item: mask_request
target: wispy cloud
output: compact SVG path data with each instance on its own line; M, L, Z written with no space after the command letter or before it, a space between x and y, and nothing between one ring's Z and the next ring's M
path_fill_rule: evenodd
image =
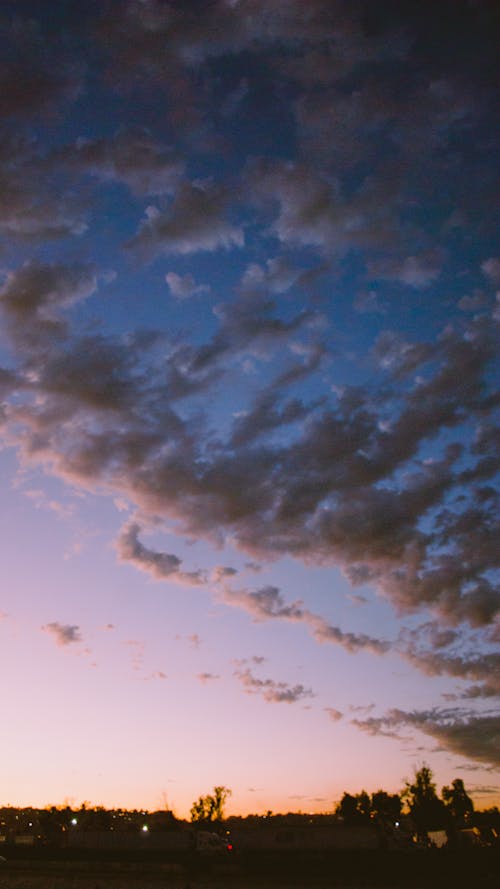
M220 675L209 672L204 672L197 674L197 678L202 684L206 684L220 679Z
M234 675L242 685L246 693L261 695L267 702L274 703L296 703L302 700L314 697L313 691L302 684L297 684L293 685L283 681L277 681L270 678L262 679L254 675L249 667L241 667L234 671Z

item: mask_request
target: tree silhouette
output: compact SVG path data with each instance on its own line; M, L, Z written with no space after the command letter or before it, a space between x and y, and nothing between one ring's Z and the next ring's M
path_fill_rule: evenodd
M380 818L384 818L394 822L398 820L401 814L402 802L399 794L389 794L382 789L372 794L371 803L371 810L373 815Z
M192 822L211 822L224 820L224 808L227 798L231 795L232 791L228 788L224 786L214 786L213 793L201 797L193 803L190 812Z
M464 783L462 779L457 778L452 781L451 787L445 786L442 789L442 798L450 814L458 826L462 826L467 823L474 810L473 802L465 790Z
M340 816L346 824L355 824L366 823L370 820L371 808L370 796L363 789L361 793L354 795L344 792L343 796L336 810L336 814Z
M415 772L413 783L407 782L402 795L407 803L418 834L420 838L426 838L427 830L440 829L446 826L447 816L446 808L443 802L438 798L432 772L425 763L419 770Z

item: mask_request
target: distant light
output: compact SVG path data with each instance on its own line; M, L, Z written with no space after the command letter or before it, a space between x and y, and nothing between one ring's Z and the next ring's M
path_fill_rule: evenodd
M230 843L227 844L227 849L228 851L232 851L233 849L233 845Z
M71 819L71 823L73 826L77 825L78 822L76 818L72 818L74 819Z
M147 826L146 824L142 826L142 830L143 832L147 832L149 831L148 824Z
M398 821L395 822L395 827L399 827L400 826L400 822Z

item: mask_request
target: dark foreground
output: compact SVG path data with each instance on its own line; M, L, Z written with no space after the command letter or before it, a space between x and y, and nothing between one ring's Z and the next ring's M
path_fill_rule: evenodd
M236 853L209 857L194 853L172 854L121 853L112 855L102 853L58 851L41 848L26 850L4 848L2 852L8 860L0 865L0 889L272 889L313 889L317 887L333 887L337 889L457 889L492 889L497 887L500 870L500 848L474 848L466 850L438 850L398 852L370 851L321 853L301 851Z

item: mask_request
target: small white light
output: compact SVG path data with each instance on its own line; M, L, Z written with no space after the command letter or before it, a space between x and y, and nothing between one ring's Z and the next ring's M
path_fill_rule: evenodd
M76 818L72 818L74 819L71 819L71 823L73 826L77 825L78 822Z
M147 825L143 825L142 827L142 831L144 832L148 832L149 829Z

